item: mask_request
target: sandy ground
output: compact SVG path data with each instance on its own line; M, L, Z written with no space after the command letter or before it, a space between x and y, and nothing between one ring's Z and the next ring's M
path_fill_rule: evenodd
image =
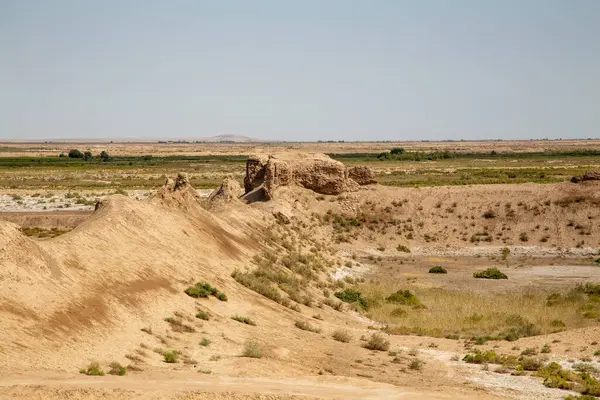
M92 211L96 202L114 194L114 191L80 191L74 192L62 190L44 191L38 192L18 190L8 192L0 193L0 213L7 212L49 212L64 211L68 210L73 211ZM127 196L137 200L141 200L148 199L156 190L129 190L125 192ZM200 197L207 197L211 193L213 189L198 189L197 192Z
M53 239L37 240L25 237L13 223L0 222L0 398L145 399L245 398L278 399L296 398L365 399L562 399L567 392L545 388L538 378L496 374L452 359L465 353L463 341L413 336L386 336L400 360L386 351L370 351L363 346L365 338L376 332L374 322L351 311L341 313L326 305L298 305L298 313L239 285L230 275L236 270L245 270L254 256L263 252L274 225L274 212L282 212L298 223L299 239L307 249L323 243L328 275L341 280L347 275L389 274L390 279L418 275L427 284L426 267L441 262L456 270L454 274L436 278L439 285L461 286L476 268L498 264L498 250L510 245L511 256L506 267L511 279L494 283L496 288L532 285L548 288L596 279L599 269L591 265L591 252L579 254L599 242L598 209L579 202L568 209L553 204L576 189L593 200L596 186L569 187L561 184L542 187L534 185L410 190L373 187L345 196L330 196L324 201L303 190L283 190L277 201L247 205L236 203L217 212L206 211L197 201L202 193L194 190L172 191L165 189L151 199L144 193L108 196L96 212L78 222L74 230ZM600 334L598 325L587 328L518 340L518 346L537 346L559 337L551 356L567 365L587 352ZM354 212L366 205L378 216L372 229L362 226L356 240L333 244L334 229L311 213ZM112 360L142 368L123 377L85 377L76 371L97 360L105 370ZM227 294L228 300L194 299L184 294L183 289L201 279L211 283ZM471 243L460 238L485 229L497 235L502 231L507 243ZM247 340L256 340L265 351L262 359L240 357ZM518 243L518 235L526 230L533 239L541 235L545 225L554 236L546 243ZM510 218L503 212L504 201L528 203ZM331 334L342 327L351 333L351 343L334 342ZM163 351L179 350L183 361L173 364L164 363ZM31 206L30 222L40 211L33 198L11 199ZM320 330L316 333L295 328L297 320L308 321ZM493 203L500 216L489 220L480 216ZM356 253L359 266L350 269L341 266ZM231 318L237 315L251 318L257 325L241 324ZM515 343L488 343L507 353ZM187 329L175 329L164 318L176 318ZM409 366L416 358L424 362L423 370L412 370ZM415 253L396 251L399 242L408 244ZM198 310L211 314L207 322L194 317ZM391 202L406 198L410 200L392 209ZM575 219L582 229L565 225L569 219ZM436 235L435 244L429 243L424 234ZM531 258L548 250L542 261ZM208 347L199 344L203 338L211 339ZM576 247L582 236L589 245ZM476 282L484 290L487 283Z

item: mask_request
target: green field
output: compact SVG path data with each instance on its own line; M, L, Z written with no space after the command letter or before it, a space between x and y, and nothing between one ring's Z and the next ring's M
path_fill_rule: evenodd
M367 165L373 168L380 184L392 186L425 186L518 183L548 183L566 181L589 170L600 169L600 151L595 150L589 151L581 151L542 153L478 154L439 152L407 152L395 155L386 155L366 153L344 154L330 154L331 157L348 165ZM97 156L87 161L80 158L58 157L0 157L0 189L90 189L116 187L127 189L151 189L162 185L167 177L182 171L189 174L193 185L198 188L214 188L227 176L232 176L241 182L244 176L246 155L183 156L176 155L167 157L145 156L111 157L109 161L103 161Z

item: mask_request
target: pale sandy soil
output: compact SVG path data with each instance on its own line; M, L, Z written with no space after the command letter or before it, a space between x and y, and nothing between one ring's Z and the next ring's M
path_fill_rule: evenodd
M457 273L444 278L447 286L459 286L475 267L498 264L498 249L510 245L512 255L506 268L512 278L497 285L551 286L597 280L600 270L591 265L592 250L600 243L599 210L584 202L566 209L553 203L573 193L597 199L597 186L557 184L458 188L394 189L371 187L343 196L327 196L324 201L308 190L281 190L277 199L269 203L235 204L211 213L197 202L197 192L168 192L150 199L116 195L105 198L102 207L65 234L52 239L37 240L25 237L14 223L0 221L0 398L143 399L277 399L300 398L357 399L560 399L568 393L544 387L539 379L498 374L452 360L452 356L466 354L463 341L413 336L385 336L401 360L397 363L389 352L366 350L363 339L375 332L372 321L351 311L339 312L326 305L300 305L297 313L240 285L230 276L235 269L245 270L254 256L262 252L275 225L274 212L281 212L298 222L303 247L323 243L328 275L341 278L348 274L367 275L377 270L397 276L424 274L424 267L443 258ZM559 338L548 357L569 365L591 351L591 343L600 339L600 326L505 342L491 342L486 346L509 352L512 346L538 346ZM330 225L314 220L313 212L355 213L367 205L370 200L381 220L373 230L363 227L356 239L335 244L332 239L337 234ZM105 371L113 360L142 369L124 376L85 377L77 372L97 360ZM204 279L227 294L228 300L194 299L182 293L185 287ZM265 352L262 359L240 357L248 339L256 340ZM474 243L461 239L486 228L495 235L492 243ZM159 352L175 348L182 353L182 362L166 364ZM352 337L350 343L339 343L330 337L339 328L347 329ZM317 334L294 327L297 320L308 321L321 330ZM176 330L163 319L176 315L189 331ZM356 253L359 266L349 271L341 266ZM230 318L236 315L252 318L257 326L242 324ZM480 216L491 206L498 210L498 216L489 220ZM513 219L503 211L507 201L517 210ZM409 255L395 250L402 243L416 250ZM421 371L407 367L417 358L425 363ZM525 231L531 236L526 246L518 241L519 234ZM208 322L193 317L200 310L210 313ZM553 236L546 242L539 241L546 226ZM387 222L389 218L403 220L401 229ZM391 207L391 201L409 199L401 206ZM549 252L542 261L531 259L545 251ZM204 337L211 340L209 347L198 344ZM324 296L315 290L308 292L317 299ZM435 236L435 242L427 241L424 234ZM409 349L418 349L418 355L409 355Z

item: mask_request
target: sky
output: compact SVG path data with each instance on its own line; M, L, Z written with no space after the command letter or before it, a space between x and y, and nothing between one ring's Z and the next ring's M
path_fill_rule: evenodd
M195 138L229 134L272 140L409 140L573 138L600 138L600 0L277 0L0 0L0 139L145 138Z

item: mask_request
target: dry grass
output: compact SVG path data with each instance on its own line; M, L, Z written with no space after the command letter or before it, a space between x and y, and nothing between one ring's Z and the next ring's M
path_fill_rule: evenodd
M335 331L334 331L332 335L332 338L337 341L344 343L348 343L352 340L352 336L351 335L347 330L339 329Z
M512 340L520 337L555 332L559 330L579 328L596 324L595 319L589 317L596 315L600 309L600 304L591 297L577 290L567 291L553 294L545 291L524 291L488 294L437 288L422 288L412 289L423 305L422 307L399 306L384 300L395 288L372 284L360 285L360 290L368 300L371 307L367 314L370 318L388 325L387 331L391 333L406 334L420 334L438 337L455 336L471 337L475 336L500 337L504 339ZM406 312L399 313L398 307Z
M257 342L252 340L248 340L244 345L244 349L242 353L242 357L255 358L261 358L263 357L263 353L262 346Z

